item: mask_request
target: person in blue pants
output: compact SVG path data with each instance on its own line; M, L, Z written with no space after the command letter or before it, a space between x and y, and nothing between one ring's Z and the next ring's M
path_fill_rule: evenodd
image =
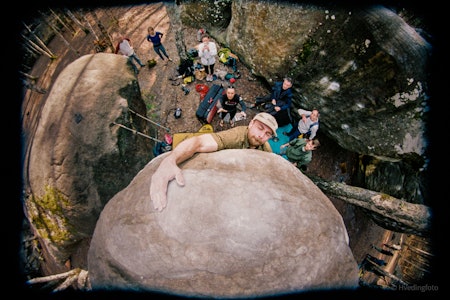
M128 58L136 74L140 73L139 72L138 68L136 66L133 62L133 60L137 62L141 67L145 66L135 52L135 51L131 44L131 40L125 36L121 36L119 41L115 49L115 54L119 54L120 51L120 53Z
M147 38L146 36L147 41L152 42L154 51L158 54L160 58L164 61L164 55L169 61L173 61L172 60L167 53L165 48L163 44L162 43L161 38L163 37L163 33L157 31L152 27L148 27L148 33Z

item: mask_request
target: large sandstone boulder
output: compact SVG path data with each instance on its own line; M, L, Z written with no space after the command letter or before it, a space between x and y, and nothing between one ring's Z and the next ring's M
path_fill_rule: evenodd
M99 53L80 57L65 68L57 78L42 110L37 128L30 147L28 163L25 168L28 189L26 203L26 212L31 225L40 240L47 265L55 265L48 270L49 274L66 271L65 263L83 242L89 239L94 230L98 217L106 202L127 185L152 157L151 146L149 140L124 129L117 124L148 134L148 122L132 114L130 109L145 116L146 108L142 99L136 77L129 66L126 58L120 55Z
M167 207L161 212L156 212L153 208L149 195L151 176L167 153L153 159L133 180L129 186L114 196L105 207L97 223L88 254L88 268L93 289L127 289L142 291L155 291L189 296L224 297L263 296L309 290L355 288L358 284L358 267L349 247L348 235L341 216L330 201L313 182L285 159L275 154L254 150L223 150L215 153L199 154L182 165L186 185L180 188L174 180L169 185Z

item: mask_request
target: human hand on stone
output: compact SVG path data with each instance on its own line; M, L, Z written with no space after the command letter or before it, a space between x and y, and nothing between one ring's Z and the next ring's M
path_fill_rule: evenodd
M185 181L181 170L174 161L173 161L168 157L162 161L159 167L152 176L150 186L150 197L153 204L154 209L160 212L167 206L167 195L168 185L172 179L176 179L177 184L181 186L185 186Z

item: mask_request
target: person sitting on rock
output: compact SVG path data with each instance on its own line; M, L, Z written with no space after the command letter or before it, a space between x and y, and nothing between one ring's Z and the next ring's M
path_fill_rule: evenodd
M241 113L246 116L245 110L246 112L246 106L244 102L240 96L236 92L234 87L230 85L226 90L226 93L222 95L218 104L219 107L217 111L221 120L219 124L222 128L224 125L224 120L227 114L229 115L230 125L233 128L235 124L233 120L237 112L237 105L240 105L242 110Z
M306 171L306 166L311 162L312 158L312 151L316 150L320 145L319 139L309 140L302 138L298 138L280 146L280 155L285 155L288 160L293 163L296 167L302 171Z
M261 97L256 97L255 104L250 108L257 108L262 105L264 110L268 113L272 114L276 119L280 127L291 122L290 113L290 109L291 107L293 94L291 89L293 84L293 80L289 77L285 77L282 82L276 82L273 87L271 93L265 96Z
M319 128L319 112L316 108L311 111L302 109L298 109L298 113L301 117L299 120L292 128L289 132L283 132L283 135L287 135L289 137L289 141L293 140L300 136L304 138L311 139L315 139L316 135Z

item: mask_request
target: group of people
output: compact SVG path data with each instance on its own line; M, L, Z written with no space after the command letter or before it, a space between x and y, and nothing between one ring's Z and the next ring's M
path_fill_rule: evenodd
M185 182L182 171L178 165L189 159L196 153L205 153L219 151L225 149L255 149L268 152L274 152L268 140L277 135L278 124L274 116L266 112L260 112L254 116L247 126L236 126L227 130L197 135L183 141L176 146L162 161L157 169L152 176L150 187L150 196L154 209L161 212L167 205L167 191L169 182L175 179L178 185L184 186ZM292 152L293 154L291 162L299 168L303 165L309 163L313 151L320 145L317 139L313 140L299 138L288 145L282 145L286 150L286 154ZM226 90L231 92L234 88L230 87Z
M197 47L198 53L201 63L205 70L207 82L213 81L214 69L218 52L216 44L212 41L211 41L209 36L204 29L202 29L201 42ZM135 51L131 44L131 40L127 37L121 34L115 50L116 54L121 54L128 57L136 74L140 74L137 66L133 63L135 62L141 67L145 66ZM163 33L159 31L156 31L154 27L148 27L148 33L146 37L146 40L152 43L154 52L163 60L173 61L169 56L162 42Z
M297 123L292 124L292 129L288 132L283 132L283 134L288 136L288 143L281 145L279 154L285 157L301 170L305 171L307 165L312 161L312 151L317 149L321 145L316 136L319 126L319 112L316 108L310 111L302 109L298 109L298 113L300 117ZM283 112L291 113L289 112L292 102L292 93L291 89L293 82L291 78L286 77L282 82L276 82L270 94L263 97L257 97L255 103L252 108L264 105L266 113L272 116L280 127L280 119L276 117ZM235 126L234 116L237 114L237 106L241 105L241 113L246 118L246 105L233 86L228 86L218 104L218 112L220 120L219 126L224 127L224 120L228 115L231 128Z
M246 106L244 101L236 92L235 87L231 85L227 87L218 104L217 112L221 120L219 124L223 128L225 118L229 117L231 129L194 136L179 143L162 161L152 177L150 187L150 196L155 210L161 211L167 206L167 190L169 182L175 179L182 187L185 183L181 169L178 165L187 160L197 153L218 151L224 149L256 149L268 152L273 152L269 140L277 135L278 126L284 126L287 121L291 122L290 110L292 103L292 92L293 80L286 76L282 82L275 83L270 94L263 97L257 97L253 108L263 105L264 112L260 112L254 116L247 126L235 126L234 118L237 112L237 106L241 105L241 114L246 117ZM280 146L280 153L301 170L311 161L313 151L321 145L315 137L319 126L319 112L315 109L311 111L299 109L300 120L293 127L291 131L282 133L289 136L289 142ZM213 81L214 69L217 53L217 45L211 41L209 35L203 32L200 43L197 48L199 57L206 73L206 81ZM128 57L136 73L140 73L132 60L137 62L141 67L145 66L135 52L128 37L121 36L116 48L116 52ZM147 41L152 42L154 50L162 60L172 61L161 41L163 33L157 31L152 27L148 27Z
M122 54L128 58L135 73L139 75L139 70L134 63L135 61L140 67L144 67L145 65L140 58L136 53L133 47L129 38L121 34L115 49L115 54ZM169 56L162 42L163 33L155 30L154 27L148 27L147 32L146 40L152 43L153 49L158 56L164 61L166 57L167 61L173 61Z
M279 126L284 126L288 124L292 124L292 129L288 132L283 132L284 135L288 136L288 142L280 146L280 155L286 156L286 158L303 171L306 169L306 165L312 160L312 151L317 149L320 145L320 143L316 136L319 126L319 112L316 108L310 111L303 109L298 109L297 111L300 118L297 122L293 122L290 110L292 105L292 99L293 95L292 91L293 81L291 77L285 77L282 81L276 82L273 86L270 94L262 97L256 97L255 102L250 108L258 108L262 106L264 111L274 116Z
M267 112L260 112L254 116L247 126L234 126L233 119L237 111L237 105L241 105L242 113L245 113L246 105L233 86L228 86L220 101L218 112L221 119L220 123L222 127L225 115L229 114L231 129L194 136L179 143L162 161L152 177L150 187L150 197L155 210L161 211L167 206L167 191L169 182L175 179L178 185L185 186L185 181L181 170L178 165L189 159L196 153L205 153L219 151L225 149L256 149L268 152L273 152L269 139L277 136L278 123L274 115ZM280 147L280 155L285 155L290 162L302 171L312 158L312 151L317 149L321 145L316 136L318 125L313 131L311 126L305 124L318 122L318 110L309 111L298 109L301 117L292 133L293 138L287 143ZM302 135L294 138L294 134L298 130Z

